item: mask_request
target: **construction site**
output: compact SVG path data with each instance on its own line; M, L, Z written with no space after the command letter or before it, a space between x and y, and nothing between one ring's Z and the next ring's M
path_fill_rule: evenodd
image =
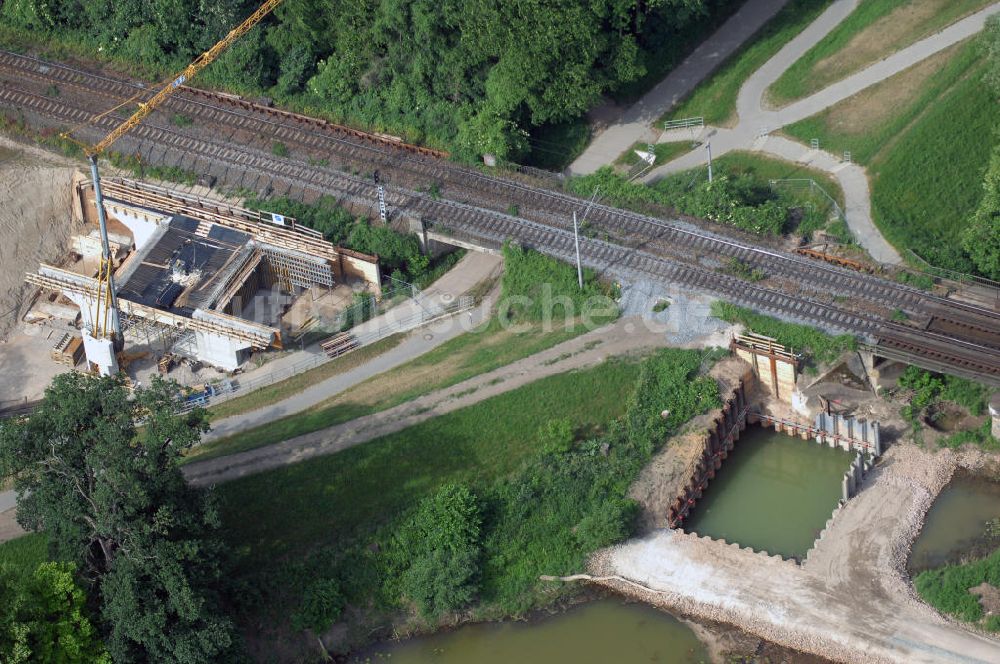
M103 306L100 268L102 248L93 183L76 171L63 183L52 183L66 209L52 213L68 216L66 236L36 256L34 265L18 264L28 288L18 288L19 301L13 301L6 331L8 338L0 353L16 355L22 380L5 382L2 403L9 407L40 397L42 388L56 372L75 370L111 375L124 370L133 381L143 381L153 373L169 374L183 385L202 384L259 366L290 345L297 348L340 331L344 311L355 304L359 292L378 301L382 296L378 258L337 247L293 219L234 206L217 199L207 199L124 179L106 179L104 203L118 307ZM116 315L123 337L120 347L103 342L116 327Z

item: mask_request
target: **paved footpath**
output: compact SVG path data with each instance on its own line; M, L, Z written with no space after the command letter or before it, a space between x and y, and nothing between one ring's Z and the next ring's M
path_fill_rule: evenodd
M414 330L399 345L353 369L333 376L283 400L268 404L258 409L218 420L212 423L212 430L202 438L205 442L235 434L305 410L378 374L401 365L474 328L485 321L489 314L491 302L485 302L474 310L445 318ZM433 311L437 301L451 302L484 280L498 275L501 268L501 257L479 252L469 252L457 265L421 295L421 301ZM378 327L389 314L400 319L418 312L409 310L419 305L408 299L404 306L410 308L400 313L395 309L356 328L358 334L363 334L365 329Z
M501 394L548 376L596 365L611 357L666 345L667 337L632 318L626 318L584 334L518 361L466 380L450 387L435 391L386 410L260 448L218 458L188 464L182 468L185 477L192 485L203 486L224 482L319 456L332 454Z
M837 0L807 28L750 77L741 88L737 102L739 121L736 127L706 129L702 136L711 142L713 156L717 157L734 150L758 151L825 170L836 177L844 190L847 223L856 239L877 261L893 264L902 262L898 252L881 236L871 216L869 184L865 170L858 165L844 163L839 157L820 150L811 150L796 142L770 135L775 130L816 114L848 98L981 31L989 17L1000 12L1000 3L996 3L951 25L939 32L913 44L874 64L808 97L776 110L765 107L765 93L768 87L809 49L831 31L852 12L860 0ZM651 171L643 180L651 183L670 173L706 165L707 151L699 148Z
M626 110L616 122L598 134L579 157L568 168L573 175L585 175L611 163L636 142L656 142L659 132L653 125L659 117L691 92L784 6L790 0L747 0L740 9L640 100Z

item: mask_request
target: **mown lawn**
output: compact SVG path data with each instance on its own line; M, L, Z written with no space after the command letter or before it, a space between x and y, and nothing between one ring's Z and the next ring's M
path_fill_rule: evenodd
M769 98L779 105L808 96L925 37L993 2L995 0L864 0L849 16L786 71L768 90Z
M878 120L867 125L863 114L848 115L852 104L866 103L860 96L846 100L828 111L785 128L786 132L804 141L817 136L825 150L837 153L850 149L854 160L867 165L872 183L872 211L876 223L886 239L904 253L910 249L935 266L968 272L973 268L960 247L959 237L982 195L982 179L988 162L998 119L996 102L981 79L986 66L973 41L939 57L948 59L916 90L896 92L899 77L908 75L905 71L864 94L875 95L889 110L878 114Z
M991 152L992 140L998 121L996 102L981 80L983 67L975 67L909 128L887 154L876 159L870 172L873 179L872 208L876 223L888 240L899 248L912 250L933 265L970 273L974 268L960 247L960 235L983 195L982 182Z
M688 98L663 116L660 120L702 116L708 125L727 126L734 124L736 119L736 101L739 89L749 76L763 65L787 43L804 29L830 4L832 0L792 0L765 25L757 35L748 40L744 46L736 51L712 76L697 87Z
M371 532L446 482L462 482L482 487L518 468L526 457L536 453L536 435L541 425L553 418L567 418L579 429L598 429L622 414L640 369L638 362L610 361L592 369L548 377L467 408L432 419L405 430L344 451L218 486L226 539L252 560L265 560L322 543L331 543Z

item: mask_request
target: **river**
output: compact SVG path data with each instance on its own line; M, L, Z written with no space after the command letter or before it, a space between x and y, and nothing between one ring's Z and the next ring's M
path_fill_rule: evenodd
M419 637L377 649L353 662L391 662L397 664L550 664L561 662L580 664L642 664L653 662L664 664L695 664L708 661L708 652L691 629L670 615L643 604L629 603L617 598L607 598L578 605L562 613L534 621L473 624L425 637Z
M956 563L969 558L985 556L1000 544L1000 540L985 537L986 522L1000 517L1000 482L962 472L958 472L936 499L927 514L924 525L911 550L909 565L911 574L950 563Z

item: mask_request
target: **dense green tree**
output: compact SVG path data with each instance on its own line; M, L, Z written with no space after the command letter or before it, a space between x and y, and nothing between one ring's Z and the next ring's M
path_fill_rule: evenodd
M978 269L984 276L1000 281L1000 146L995 150L985 177L984 187L985 191L984 196L963 234L963 246Z
M48 562L38 566L31 577L25 583L17 583L9 573L0 568L0 660L7 664L34 662L50 664L110 664L111 660L99 638L96 630L85 613L86 596L73 577L73 564Z
M216 591L221 579L220 561L224 553L213 534L219 523L213 503L203 493L187 487L177 465L180 454L196 442L207 427L205 414L198 410L183 416L176 415L176 385L155 378L149 386L128 390L120 378L100 378L72 373L54 378L41 405L27 421L8 421L0 425L0 466L5 477L14 478L18 499L18 520L26 529L46 531L55 559L73 561L98 594L110 652L116 662L146 661L190 663L220 661L233 647L232 625L220 610Z
M346 119L452 147L457 153L470 158L489 152L503 158L518 158L528 151L527 131L532 127L579 118L603 95L645 75L645 59L681 34L687 25L730 0L508 0L501 2L477 0L288 0L254 33L246 36L202 76L206 84L268 93L286 101L302 103ZM93 46L102 55L161 70L173 70L208 47L256 7L256 0L9 0L2 5L2 19L11 26L71 37L76 43Z

